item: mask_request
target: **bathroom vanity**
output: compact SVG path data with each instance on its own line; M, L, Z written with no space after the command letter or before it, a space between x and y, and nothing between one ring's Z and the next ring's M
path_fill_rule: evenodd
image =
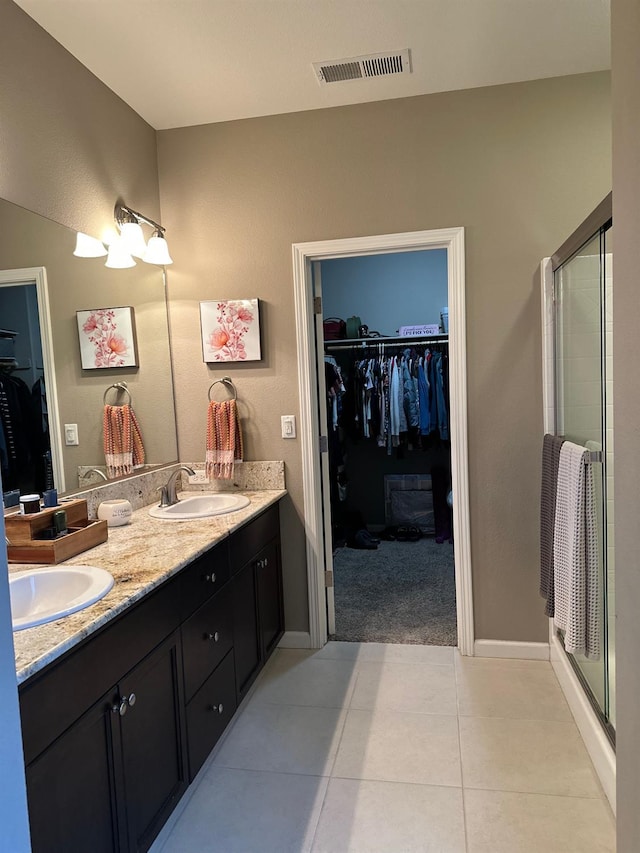
M284 491L253 493L249 508L227 516L178 524L152 520L144 509L134 513L132 526L111 531L108 543L82 555L83 561L102 566L115 574L114 588L100 602L63 620L15 634L28 798L33 851L69 852L146 851L216 743L283 633L283 609L278 502Z

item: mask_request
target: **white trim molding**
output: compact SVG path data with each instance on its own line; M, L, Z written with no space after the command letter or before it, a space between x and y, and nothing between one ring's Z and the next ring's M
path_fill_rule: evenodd
M542 642L531 642L488 640L475 640L474 647L474 654L479 657L530 660L549 660L550 655L549 644Z
M291 649L308 649L312 648L311 639L309 632L295 631L286 631L278 644L278 648Z
M616 757L615 752L570 663L553 628L553 620L549 620L551 637L550 648L551 664L554 670L599 779L614 814L616 813Z
M466 336L464 228L443 229L294 244L292 248L299 382L304 511L311 648L320 648L327 642L327 623L324 578L324 555L321 470L319 444L319 419L316 389L317 385L316 347L311 262L335 258L443 248L447 250L448 270L450 413L451 433L453 506L458 645L462 655L474 655L474 634L469 509Z
M57 388L49 296L46 271L45 267L0 270L0 285L35 285L36 291L43 356L43 363L50 437L50 447L55 486L60 493L66 490L64 469L62 435Z

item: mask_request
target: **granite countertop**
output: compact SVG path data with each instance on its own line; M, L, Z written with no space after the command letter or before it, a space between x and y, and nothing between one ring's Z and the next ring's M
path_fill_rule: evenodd
M148 507L134 511L130 525L109 528L108 541L76 556L59 565L90 565L106 569L113 575L115 583L109 593L99 601L83 610L49 623L13 633L17 678L20 684L108 622L162 583L215 544L221 541L286 494L286 489L242 491L252 501L248 507L226 515L181 522L172 522L155 519L148 515ZM9 574L33 568L47 568L13 563L9 565Z

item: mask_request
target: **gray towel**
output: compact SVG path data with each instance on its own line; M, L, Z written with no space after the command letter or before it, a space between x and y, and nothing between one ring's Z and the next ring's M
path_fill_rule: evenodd
M553 548L559 459L564 439L554 435L546 434L543 441L540 525L540 595L546 600L545 614L551 618L554 614L554 571Z
M566 651L573 654L583 654L594 660L600 657L600 564L592 465L586 463L588 450L567 440L561 448L558 476L556 515L554 534L554 585L555 605L554 624L564 632L564 643Z

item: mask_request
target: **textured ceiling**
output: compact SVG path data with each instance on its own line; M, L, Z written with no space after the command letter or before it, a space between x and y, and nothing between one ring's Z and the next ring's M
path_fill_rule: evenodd
M17 4L155 128L160 129L365 102L609 69L609 0L16 0ZM311 63L403 49L411 49L413 74L319 86Z

